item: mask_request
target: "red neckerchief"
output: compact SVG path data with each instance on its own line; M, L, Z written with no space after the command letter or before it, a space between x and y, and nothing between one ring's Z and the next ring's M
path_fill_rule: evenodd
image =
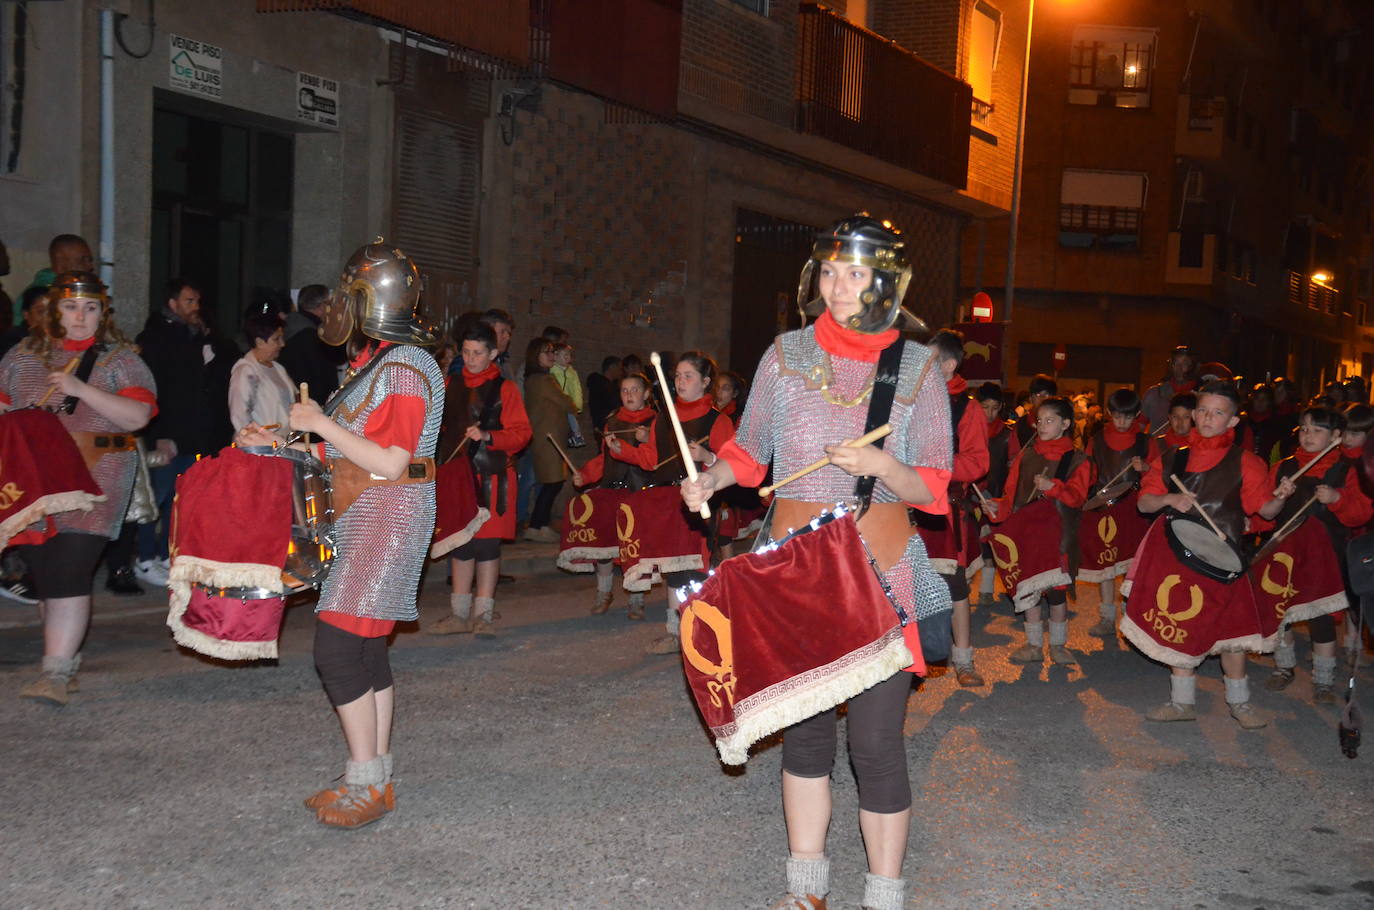
M393 346L393 342L383 341L375 342L375 348L373 344L367 345L359 352L357 356L350 361L349 366L356 371L366 364L376 355Z
M1033 444L1034 451L1047 458L1057 460L1061 458L1074 447L1072 439L1066 435L1053 440L1043 440L1037 437Z
M83 352L92 347L96 343L94 335L83 341L75 341L65 338L62 341L62 349L66 351L75 352Z
M470 373L465 366L462 371L462 376L465 387L470 388L476 388L496 378L500 375L500 369L494 362L489 364L487 368L476 374Z
M680 399L675 399L675 407L680 421L686 421L701 417L713 408L713 403L709 396L703 395L699 398L690 402L685 402Z
M949 395L953 396L957 396L967 391L968 387L968 381L956 373L951 379L947 380L947 390Z
M1167 446L1175 448L1189 444L1189 437L1175 433L1170 425L1165 431L1163 438Z
M1108 447L1114 451L1119 452L1125 451L1135 445L1136 435L1134 428L1125 432L1118 431L1112 423L1106 423L1103 428L1103 438Z
M1202 437L1195 426L1190 431L1186 444L1191 448L1198 451L1218 450L1234 446L1235 436L1234 428L1228 429L1221 434L1213 437Z
M733 416L737 410L737 400L730 400L724 407L719 409L721 414L729 418L733 418Z
M1343 445L1338 449L1346 459L1352 460L1362 458L1364 448L1363 444L1356 446L1347 446Z
M1139 414L1132 426L1133 432L1150 433L1152 427L1150 426L1149 419L1143 414Z
M866 362L877 363L881 352L895 341L900 332L894 328L875 334L859 332L839 325L826 310L814 323L817 343L830 355Z
M646 405L645 407L635 411L631 411L622 406L615 415L617 419L627 423L641 423L646 421L654 415L654 409Z
M1006 423L999 416L991 420L987 421L987 435L989 439L992 439L1007 429Z
M1341 456L1337 448L1332 450L1322 456L1315 466L1309 470L1314 476L1322 476ZM1319 453L1313 453L1299 448L1293 453L1298 467L1304 467L1315 459Z

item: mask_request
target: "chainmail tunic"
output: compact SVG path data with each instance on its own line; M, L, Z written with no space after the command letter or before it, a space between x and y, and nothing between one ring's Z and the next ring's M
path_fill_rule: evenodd
M763 355L734 439L758 464L773 464L773 477L780 479L824 456L823 446L863 436L867 419L868 403L877 364L830 355L819 346L812 326L783 334ZM885 440L883 449L905 465L951 470L952 461L949 401L944 379L934 364L917 390L916 381L931 352L924 345L906 343L890 418L893 431ZM912 534L902 558L883 575L899 602L919 620L951 608L948 587L931 566L921 536ZM853 497L857 478L830 464L781 488L779 498L809 502L833 503ZM873 503L896 502L897 496L880 479L873 489Z
M416 600L420 574L435 525L435 484L431 482L366 488L335 526L335 561L324 584L316 610L382 620L411 621L418 618ZM444 380L434 357L412 345L395 345L378 354L383 360L357 385L348 391L332 418L353 433L362 436L369 417L389 395L414 396L426 402L426 415L414 458L434 457L443 412ZM328 443L325 454L332 459L342 455Z
M137 466L137 451L106 453L90 473L106 498L88 511L73 510L50 515L58 533L73 532L113 538L118 536L128 507ZM26 349L26 341L8 351L0 362L0 390L10 397L13 409L36 405L51 388L48 377L51 372L63 370L71 360L81 360L85 351L54 350L47 361ZM87 383L95 388L116 394L127 388L138 387L157 393L151 370L132 348L122 344L98 356ZM58 413L58 419L69 432L128 433L81 400L72 414ZM66 397L55 391L45 406L50 409L58 408Z

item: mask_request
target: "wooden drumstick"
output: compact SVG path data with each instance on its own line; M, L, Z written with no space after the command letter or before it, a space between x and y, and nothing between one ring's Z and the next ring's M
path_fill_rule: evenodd
M37 403L36 407L43 407L56 390L57 386L55 384L50 386L47 391ZM73 357L61 371L63 374L70 374L78 365L81 358Z
M1306 512L1317 500L1317 496L1314 493L1282 527L1271 536L1271 541L1276 541L1281 540L1298 521L1304 517Z
M624 435L632 435L640 428L634 427L632 428L617 430L604 430L602 435L608 437Z
M1192 504L1198 513L1202 516L1213 531L1215 532L1219 539L1226 540L1226 536L1197 500L1193 497ZM1192 498L1193 494L1187 489L1179 478L1175 474L1171 474L1170 478L1180 491Z
M767 496L779 488L830 464L830 456L825 456L788 476L780 481L768 486L760 488L758 492L760 496ZM840 443L844 447L861 447L866 446L888 435L892 432L891 424L885 424L858 438Z
M1119 480L1125 476L1125 474L1132 470L1132 465L1128 462L1126 466L1116 475L1110 480L1104 484L1101 485L1100 490L1104 491L1114 485Z
M299 402L303 404L309 399L308 383L302 381L299 385ZM310 433L302 433L302 440L306 445L310 444Z
M1287 476L1287 480L1294 481L1318 462L1328 453L1340 444L1340 439L1335 439L1312 459L1293 474ZM1277 496L1278 492L1276 487L1272 495Z
M672 389L668 384L661 365L661 358L657 350L650 353L651 362L663 391L666 406L678 444L680 454L683 459L689 481L696 482L698 478L696 466L690 455L689 446L674 404ZM706 502L702 502L698 512L703 519L710 519L710 508Z
M668 463L681 457L680 453L675 453L654 465L653 470L657 470ZM706 442L709 438L709 436L694 440L694 444L700 445Z
M551 442L558 453L571 472L576 473L577 469L564 451L559 445L551 433L546 433L547 439Z
M1042 496L1044 495L1044 491L1037 488L1028 502L1034 502ZM1048 478L1051 474L1052 469L1050 467L1046 467L1038 476L1042 478Z
M970 484L971 488L986 511L989 504L989 501L985 495L976 484Z

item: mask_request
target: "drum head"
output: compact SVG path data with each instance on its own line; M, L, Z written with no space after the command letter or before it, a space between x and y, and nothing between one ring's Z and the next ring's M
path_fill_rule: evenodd
M1209 578L1229 584L1239 578L1244 572L1244 560L1231 542L1217 537L1216 533L1202 521L1183 516L1173 516L1166 521L1165 534L1176 557L1191 569Z

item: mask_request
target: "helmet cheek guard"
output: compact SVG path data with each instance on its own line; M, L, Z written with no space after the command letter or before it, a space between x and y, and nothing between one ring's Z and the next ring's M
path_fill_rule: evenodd
M355 329L376 340L425 345L434 343L434 333L419 320L422 278L415 262L399 249L387 245L379 236L375 241L360 248L346 263L335 290L327 302L319 334L324 343L335 345L344 343Z
M322 320L318 330L318 335L325 344L332 346L344 344L352 334L356 323L355 314L357 306L354 300L354 291L341 288L335 290L326 301L322 310Z

